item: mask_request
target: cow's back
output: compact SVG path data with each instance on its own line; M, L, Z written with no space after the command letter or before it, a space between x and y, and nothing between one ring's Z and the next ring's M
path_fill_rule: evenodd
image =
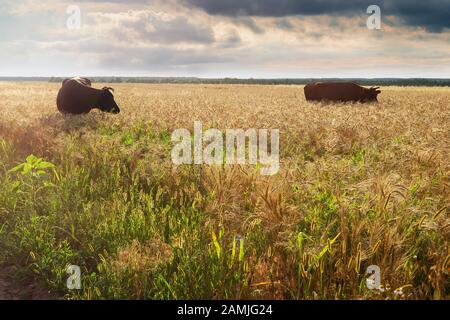
M327 83L316 83L305 86L305 95L307 100L326 101L358 101L362 99L364 90L365 89L354 83L348 82L329 82Z

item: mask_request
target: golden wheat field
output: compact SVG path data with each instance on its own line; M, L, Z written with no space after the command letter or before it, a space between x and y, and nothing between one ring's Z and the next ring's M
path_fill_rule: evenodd
M35 283L52 297L70 299L407 299L450 299L449 262L450 218L450 88L383 87L378 104L326 104L305 102L302 86L223 85L113 84L116 100L122 111L118 116L95 111L83 116L63 116L56 109L56 97L60 84L3 82L0 88L0 261L15 273L18 283ZM171 133L178 128L193 129L194 120L201 120L204 128L263 128L280 130L280 171L274 176L262 176L255 166L172 165L171 156ZM82 290L67 290L67 265L81 266ZM371 264L380 267L381 287L368 289L366 270Z

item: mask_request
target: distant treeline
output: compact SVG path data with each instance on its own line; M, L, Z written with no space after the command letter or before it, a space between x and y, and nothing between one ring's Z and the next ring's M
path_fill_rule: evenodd
M89 77L93 82L106 83L147 83L170 84L251 84L274 85L302 85L313 82L338 81L351 81L366 86L378 85L381 86L446 86L450 87L450 79L424 78L411 78L407 79L399 78L374 78L370 79L366 78L302 78L296 79L290 78L280 79L282 78L272 79L255 79L251 78L247 79L231 78L207 78L185 77ZM61 77L0 77L0 81L28 81L61 82L65 79Z

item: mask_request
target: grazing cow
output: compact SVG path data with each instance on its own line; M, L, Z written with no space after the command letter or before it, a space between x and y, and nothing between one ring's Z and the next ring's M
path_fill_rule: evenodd
M105 87L102 89L96 89L91 87L91 82L89 79L76 77L67 79L64 80L57 96L57 107L60 112L66 114L84 114L89 112L96 107L102 111L116 114L121 111L115 101L112 93L113 89L109 87Z
M378 102L377 97L381 92L378 87L365 88L354 83L348 82L330 82L328 83L319 83L309 84L304 87L305 98L309 101L339 101L346 102L350 101L357 102Z

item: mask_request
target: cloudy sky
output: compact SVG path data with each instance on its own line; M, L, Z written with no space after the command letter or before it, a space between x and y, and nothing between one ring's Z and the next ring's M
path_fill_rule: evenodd
M126 0L80 0L76 1L56 0L0 0L0 76L49 76L94 75L234 77L274 78L337 77L429 77L450 78L450 0L328 0ZM367 7L377 4L381 10L381 29L369 29ZM79 29L77 23L77 7L80 12Z

